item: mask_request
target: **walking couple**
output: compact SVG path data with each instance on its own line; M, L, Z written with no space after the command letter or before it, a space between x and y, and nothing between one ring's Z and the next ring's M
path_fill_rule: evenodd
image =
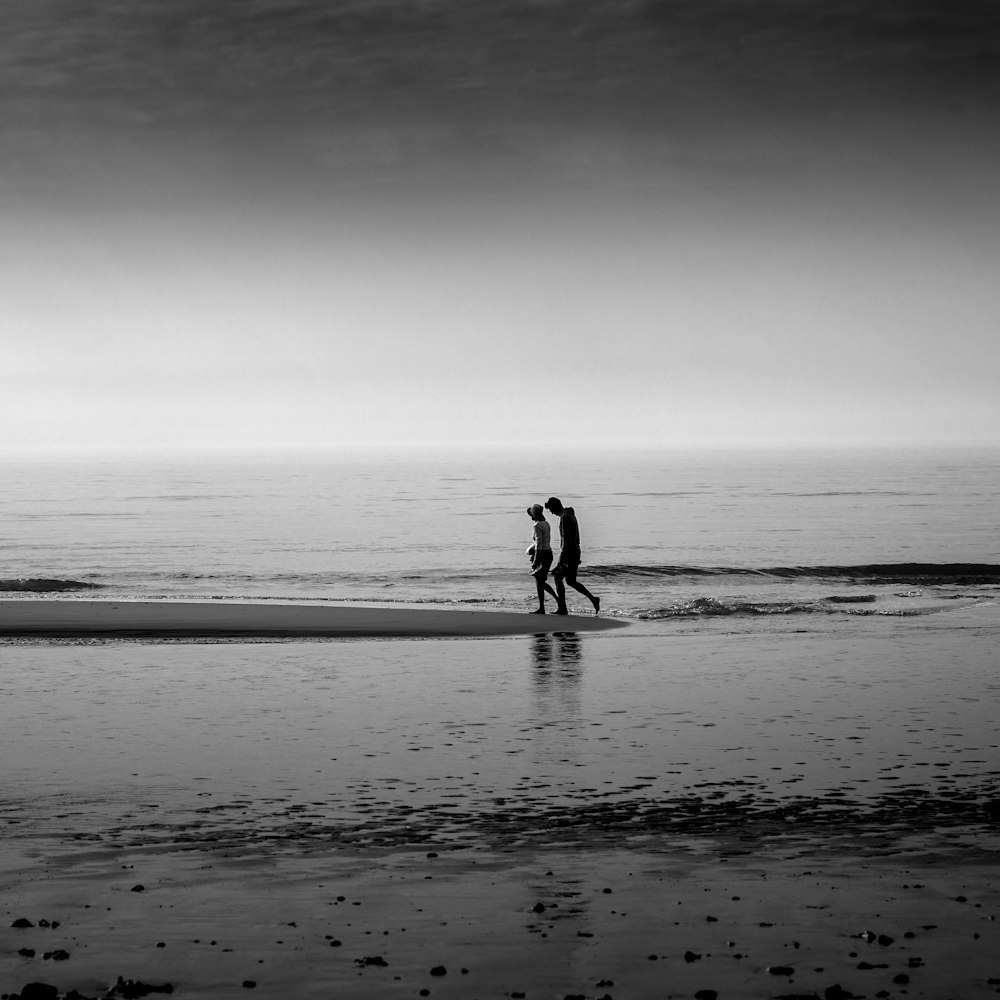
M559 560L552 572L556 587L555 591L546 581L553 560L550 525L545 519L542 505L535 504L526 510L534 522L532 545L526 550L532 561L531 575L535 578L538 597L538 608L532 613L545 614L545 593L550 595L557 600L556 614L568 615L565 592L566 584L588 598L594 606L595 614L600 611L600 600L576 579L581 560L581 548L578 524L573 507L564 507L558 498L550 497L543 506L559 519L560 549Z

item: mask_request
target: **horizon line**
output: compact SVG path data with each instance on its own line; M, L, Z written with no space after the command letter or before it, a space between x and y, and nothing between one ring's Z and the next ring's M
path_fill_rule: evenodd
M84 448L48 447L24 448L0 448L0 461L37 459L72 460L123 458L168 459L174 457L218 457L356 455L400 456L410 454L463 455L476 454L522 456L665 453L686 454L698 452L752 452L917 451L1000 451L1000 441L989 442L980 440L950 441L875 440L871 441L790 441L736 442L732 441L608 444L511 444L429 443L395 444L383 443L312 445L247 444L167 445L151 447L131 445L97 445Z

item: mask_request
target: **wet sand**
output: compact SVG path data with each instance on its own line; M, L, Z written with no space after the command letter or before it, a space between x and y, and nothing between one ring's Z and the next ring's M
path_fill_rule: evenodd
M415 851L348 858L338 853L240 858L198 849L177 853L77 849L72 860L53 852L33 859L37 882L5 890L5 916L27 916L36 927L4 931L6 991L37 980L100 997L120 976L192 997L261 996L607 997L702 997L855 996L975 997L995 994L995 869L985 857L948 871L942 860L864 858L851 851L805 860L766 853L721 857L706 844L703 850L662 854L603 849L576 851ZM15 956L23 947L35 951L33 958Z
M1000 852L994 618L963 611L958 625L860 620L835 634L760 625L476 639L260 643L15 641L0 646L6 679L0 745L6 778L0 821L0 992L12 994L37 981L85 996L135 995L168 985L183 997L761 997L987 997L1000 988L997 936Z
M624 626L622 622L607 618L424 608L292 603L256 603L225 600L183 601L179 600L131 601L32 598L0 601L0 637L120 637L141 638L164 637L182 638L323 637L475 637L563 631L598 631Z

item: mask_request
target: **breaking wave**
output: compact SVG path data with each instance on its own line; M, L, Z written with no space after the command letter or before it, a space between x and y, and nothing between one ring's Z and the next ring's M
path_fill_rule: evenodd
M879 599L874 595L862 595L855 597L833 596L817 600L787 601L753 601L708 597L700 597L665 607L633 612L638 620L653 620L725 617L778 616L801 614L832 614L862 616L908 617L932 614L943 609L940 605L924 605L916 607L904 607L888 605L873 606Z
M806 580L837 580L849 582L933 585L938 584L1000 584L1000 565L973 563L893 563L840 566L812 566L751 568L743 567L703 567L666 565L654 566L619 564L613 565L588 566L587 573L609 580L648 577L661 578L753 577Z
M14 579L0 579L0 592L24 592L47 593L86 589L97 589L102 585L92 583L70 580L43 578L16 578Z

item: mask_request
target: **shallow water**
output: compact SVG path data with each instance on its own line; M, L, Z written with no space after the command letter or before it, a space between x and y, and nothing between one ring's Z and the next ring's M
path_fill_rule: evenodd
M298 849L333 839L353 848L506 839L543 843L560 824L573 838L649 837L704 836L790 808L797 822L813 827L834 806L845 823L890 823L879 809L929 827L942 822L942 801L964 822L985 822L984 806L1000 796L1000 735L994 649L1000 624L991 604L941 619L854 619L836 632L746 622L737 629L701 626L667 636L656 622L613 633L468 640L367 640L264 643L19 643L2 648L5 697L0 738L6 781L4 817L24 830L172 843L204 825L237 849L252 850L294 834Z

